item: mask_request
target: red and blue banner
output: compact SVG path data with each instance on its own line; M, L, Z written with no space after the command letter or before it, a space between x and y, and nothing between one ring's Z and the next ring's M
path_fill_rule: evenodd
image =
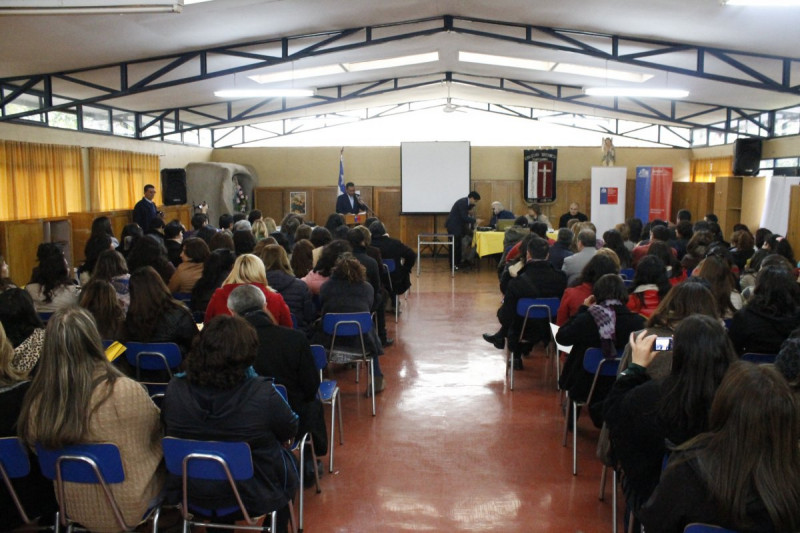
M666 221L670 220L671 208L673 172L671 167L649 166L638 166L636 173L636 183L634 216L645 223L657 219Z

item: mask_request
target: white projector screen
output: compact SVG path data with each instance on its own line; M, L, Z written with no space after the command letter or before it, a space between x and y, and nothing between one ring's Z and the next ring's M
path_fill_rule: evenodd
M466 197L470 191L470 142L401 142L401 213L406 214L421 214L448 213L456 200Z

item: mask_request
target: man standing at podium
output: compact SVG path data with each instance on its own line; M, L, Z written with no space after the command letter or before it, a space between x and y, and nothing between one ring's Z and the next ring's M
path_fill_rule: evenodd
M343 214L357 214L366 211L366 206L361 203L359 195L355 191L355 187L353 182L348 182L346 185L346 190L345 194L340 194L337 198L336 209L336 213Z
M153 200L156 193L155 187L151 184L147 184L144 188L144 197L135 205L132 217L133 221L139 225L145 233L150 229L150 223L158 214L156 205Z

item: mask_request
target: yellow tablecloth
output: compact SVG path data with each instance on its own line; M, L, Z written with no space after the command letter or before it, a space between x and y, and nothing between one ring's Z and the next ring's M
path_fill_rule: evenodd
M505 233L501 231L486 231L484 232L475 232L474 237L473 244L476 248L477 252L480 257L493 254L502 254L503 250L503 242Z

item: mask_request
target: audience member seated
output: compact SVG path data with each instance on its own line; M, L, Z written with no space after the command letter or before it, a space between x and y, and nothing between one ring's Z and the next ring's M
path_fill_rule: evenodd
M573 234L568 228L562 228L558 230L556 242L550 247L549 260L556 270L562 270L564 259L573 255L571 248L571 244L573 239Z
M226 249L235 252L235 245L231 233L225 231L221 231L214 234L208 242L209 249L212 251L220 249Z
M661 241L656 241L650 244L647 255L653 255L659 258L664 263L667 278L670 285L674 286L688 278L687 275L680 262L674 254L673 249L669 244Z
M134 524L139 522L160 493L164 479L162 468L161 433L159 411L140 384L123 376L107 361L94 321L88 311L74 306L57 311L48 323L45 343L39 367L24 400L18 424L20 437L31 447L38 443L47 449L57 449L76 444L92 442L107 442L115 444L119 449L125 473L124 481L114 486L113 491L125 521ZM100 485L66 483L65 493L71 517L91 531L118 531L118 526Z
M498 220L512 220L516 218L512 212L505 209L502 203L498 201L493 201L491 205L492 216L489 223L489 227L496 228Z
M416 262L416 252L397 239L391 237L386 233L386 229L382 222L376 220L370 224L369 229L371 233L372 240L371 241L373 246L380 250L381 255L384 260L390 259L395 262L395 270L390 273L391 285L393 290L392 297L405 293L411 287L410 275Z
M800 325L800 288L792 272L780 266L768 266L760 270L757 277L752 299L733 315L729 335L738 353L759 353L776 354L784 340Z
M744 272L748 261L751 259L755 252L754 241L753 235L747 229L739 229L732 234L731 241L731 247L730 252L733 258L734 263L737 267L740 273Z
M45 337L45 327L34 307L34 303L27 291L17 288L11 288L0 294L0 321L5 331L5 335L13 347L14 353L12 365L17 375L26 376L32 373L38 364Z
M620 268L632 268L632 262L631 253L625 245L622 235L615 229L607 230L603 235L604 247L613 250L619 259L620 264Z
M716 318L694 314L681 320L674 330L674 341L670 371L663 377L652 379L648 372L651 363L660 359L663 352L655 350L654 341L662 332L647 330L630 336L631 363L618 377L605 401L604 418L610 432L613 454L623 469L623 488L628 506L636 515L643 503L647 501L658 483L664 456L668 451L666 440L673 445L679 445L708 429L708 416L714 395L730 364L737 360L724 329ZM706 291L698 284L688 284ZM708 293L709 302L713 305L712 296Z
M15 355L13 346L6 336L4 329L0 324L0 407L0 437L14 437L17 433L17 421L24 398L30 384L27 372L19 372L14 363ZM37 460L33 459L30 463L31 471L26 477L11 480L12 485L30 519L42 516L42 524L51 520L57 509L57 505L52 482L41 475ZM22 521L8 491L4 489L0 493L0 514L3 518L3 529L10 530L22 525Z
M311 325L316 317L310 292L307 285L301 280L295 277L284 249L276 244L265 246L262 251L260 257L264 264L266 271L266 275L269 286L280 293L296 320L298 329L306 333L310 332Z
M646 318L651 316L671 288L663 262L656 255L647 255L639 262L634 275L633 284L630 290L630 295L627 300L627 306L632 312L640 314Z
M632 259L632 266L635 268L642 259L642 258L646 256L652 243L659 241L668 244L671 237L670 232L666 225L656 224L655 220L651 226L649 237L649 241L645 244L641 244L633 249L631 253ZM670 246L670 253L674 255L677 259L677 252Z
M311 351L310 345L304 333L278 326L272 322L266 311L266 301L261 290L251 285L243 285L234 289L228 299L228 306L233 315L242 317L256 330L258 337L258 351L253 367L259 375L274 378L276 383L284 385L287 389L289 405L299 417L298 437L308 432L312 434L315 451L318 456L325 455L328 443L327 432L322 405L317 395L320 383L320 378ZM306 476L312 478L314 466L310 454L306 455Z
M548 227L548 231L552 231L552 226L547 216L542 213L541 206L535 202L527 204L527 213L526 217L528 221L528 225L530 225L537 221L545 223Z
M5 258L0 252L0 293L10 288L15 288L16 286L13 282L10 277L9 267L5 260Z
M708 231L695 231L692 237L687 244L687 252L681 260L681 264L689 275L705 257L707 252L713 241L712 236Z
M181 259L180 255L183 249L182 245L184 238L184 233L185 229L182 223L178 220L173 220L166 225L164 229L164 242L168 257L171 262L177 269L181 263Z
M627 226L629 235L625 242L626 246L631 252L640 242L642 238L643 228L643 224L640 219L633 217L626 220L625 225Z
M111 283L115 290L122 309L126 314L130 303L129 286L129 282L130 276L125 258L122 254L114 250L108 250L100 254L91 279L94 280L102 280Z
M321 287L329 278L332 270L339 256L345 252L351 252L352 249L347 241L339 239L335 239L324 247L319 260L312 270L304 277L300 279L307 284L312 295L319 295Z
M322 285L320 295L322 303L322 315L329 313L345 313L372 312L374 295L372 285L366 281L366 269L360 261L348 251L339 256L331 273L330 279ZM384 378L380 368L378 356L384 354L381 341L378 337L376 329L372 328L365 336L365 345L368 353L373 359L376 393L383 391L385 387ZM337 347L350 343L360 351L360 341L354 337L346 339L337 340ZM316 343L329 347L331 338L319 331L315 339ZM337 241L333 241L329 246L333 245ZM324 253L320 261L325 259Z
M257 256L250 254L245 254L237 257L231 272L223 282L221 287L215 290L206 309L204 322L208 323L212 318L220 314L230 314L227 305L228 296L238 286L244 284L253 284L264 292L269 312L272 316L273 321L277 324L291 328L293 327L290 311L282 296L268 286L264 264Z
M642 316L631 312L625 305L627 294L622 278L615 274L606 274L594 282L592 294L585 301L579 312L560 328L556 336L556 341L560 344L573 347L564 364L559 383L560 389L569 391L569 398L576 400L586 400L594 376L583 369L584 352L589 348L600 347L605 357L616 357L626 344L631 333L643 328L645 322ZM595 390L590 411L593 422L599 427L602 422L602 403L615 378L608 377L599 377Z
M100 279L93 279L86 284L81 291L80 306L90 312L94 319L101 338L105 340L118 340L123 338L126 314L123 310L113 286L107 281Z
M102 252L115 249L110 238L106 233L96 235L92 235L88 240L84 249L84 255L85 259L82 265L77 269L78 277L81 285L85 284L90 279L99 256Z
M371 256L368 250L370 248L368 242L371 237L368 230L362 232L363 225L349 229L348 234L348 241L352 248L352 254L366 268L366 279L373 288L373 311L375 312L377 325L378 334L383 346L389 346L394 342L393 339L388 339L385 324L385 310L386 296L383 290L383 285L381 281L381 274L383 270L379 265L381 261Z
M800 338L796 336L798 332L794 332L793 335L784 341L777 355L775 362L776 369L781 373L797 396L800 391Z
M130 291L131 301L125 322L125 341L146 342L144 343L169 342L177 344L184 355L188 352L198 330L190 312L180 301L174 299L158 273L152 267L146 266L133 272L130 279Z
M40 245L37 253L40 257L39 266L35 268L31 282L26 285L25 289L32 298L37 312L53 312L63 307L77 304L80 289L70 275L68 264L63 252L55 243L45 243Z
M286 253L291 253L295 243L294 236L298 227L303 223L302 218L292 213L288 213L282 220L278 230L287 238L289 248Z
M522 248L522 241L531 234L526 216L520 216L515 220L514 225L506 229L503 242L503 248L504 252L498 260L498 278L502 275L504 269L514 262L520 259L524 259L525 254Z
M252 209L249 213L247 217L248 223L249 221L251 225L257 221L263 220L263 215L262 211L257 209Z
M593 256L584 268L580 276L576 281L576 285L568 288L564 291L559 308L556 322L559 326L563 326L570 318L577 314L584 302L592 293L593 286L596 281L606 274L619 274L619 267L610 255L599 253Z
M568 285L573 285L585 266L597 251L596 246L596 235L593 231L586 229L579 232L577 236L577 253L564 259L562 269L567 276L567 281Z
M256 244L256 240L253 234L250 230L235 230L233 234L233 239L235 250L237 256L252 253Z
M155 269L166 286L176 269L169 260L163 243L155 237L151 235L147 235L137 240L133 248L127 257L128 271L133 272L142 267L149 266Z
M190 222L192 229L184 232L183 238L187 239L195 237L198 237L198 231L203 227L209 223L209 220L207 214L198 212L193 215Z
M137 239L145 235L142 229L137 223L132 223L124 226L120 237L120 243L117 249L126 259Z
M290 264L294 272L296 277L301 278L305 277L313 268L313 244L307 239L297 240L292 252Z
M731 318L736 311L742 307L742 297L735 289L736 284L734 276L731 270L732 265L727 260L723 253L718 254L712 252L698 264L692 275L700 277L709 282L712 291L718 304L720 314L723 319Z
M206 325L185 362L186 373L173 378L168 386L163 405L163 416L166 436L207 441L246 441L250 444L255 476L236 484L248 514L255 517L278 511L279 522L278 531L286 533L289 516L288 504L296 492L298 485L293 459L282 445L297 434L298 419L267 377L250 377L248 370L255 361L258 351L258 338L254 329L242 318L222 315L216 317ZM226 481L193 480L191 484L192 500L197 506L209 508L236 507L237 503ZM177 504L181 501L181 477L170 475L167 484L166 498L168 503ZM242 515L237 512L214 522L242 520Z
M312 268L317 264L323 247L333 240L331 232L325 226L317 226L312 229L311 235L309 239L314 246L314 249L312 253Z
M695 522L711 524L738 531L774 531L787 532L800 530L800 447L796 444L800 438L800 424L797 399L781 375L770 365L756 365L740 361L731 365L716 393L711 408L708 431L683 444L673 453L653 495L640 511L641 520L648 533L676 532Z
M191 310L196 313L200 312L204 314L210 300L214 292L219 288L230 273L236 258L232 250L225 248L219 248L211 252L203 267L203 273L191 291Z
M669 245L676 250L678 261L682 260L686 253L688 248L688 244L693 235L693 227L691 222L687 220L680 220L675 227L676 238L670 241Z
M296 230L294 236L295 243L301 240L306 239L306 240L310 239L311 232L312 230L312 226L304 222L299 225Z
M532 346L540 342L547 342L550 337L549 322L545 319L529 320L525 330L525 342L520 346L519 337L524 319L517 314L517 304L521 298L561 298L566 287L566 277L563 272L556 270L548 260L549 247L546 241L535 236L527 245L526 263L515 277L508 282L502 304L496 313L501 327L494 335L484 334L483 338L498 348L503 348L507 338L509 350L513 352L513 362L515 369L522 369L522 355L529 352Z
M170 279L168 286L169 290L173 293L190 293L198 281L202 276L204 265L210 254L210 251L206 242L198 238L190 238L183 242L180 256L182 261Z
M257 242L261 241L269 235L266 224L262 219L258 219L252 223L252 232Z

